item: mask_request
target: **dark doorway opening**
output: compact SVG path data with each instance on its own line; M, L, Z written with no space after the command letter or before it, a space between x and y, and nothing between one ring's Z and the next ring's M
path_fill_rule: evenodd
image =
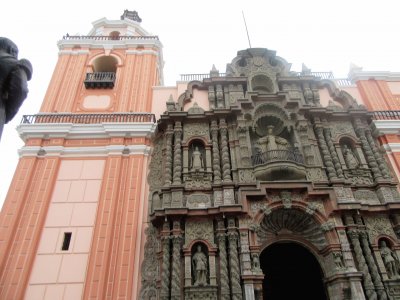
M319 300L325 300L327 299L323 282L323 277L321 269L317 260L306 248L294 243L278 243L270 246L263 251L260 258L261 267L265 276L263 284L263 298L270 300L292 300L296 299Z

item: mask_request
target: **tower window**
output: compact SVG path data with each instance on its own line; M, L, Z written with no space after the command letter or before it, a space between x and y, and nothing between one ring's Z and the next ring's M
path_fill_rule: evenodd
M86 73L86 78L84 82L86 88L113 88L116 76L117 64L118 63L116 58L112 56L102 56L98 58L93 62L93 73Z
M62 246L62 250L65 251L69 250L70 243L72 234L72 232L64 232L64 237Z

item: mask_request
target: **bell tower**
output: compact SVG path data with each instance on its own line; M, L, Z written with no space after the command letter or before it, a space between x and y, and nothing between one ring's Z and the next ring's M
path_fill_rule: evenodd
M139 273L140 261L143 255L144 225L147 213L147 189L146 178L150 147L150 139L155 130L155 118L152 112L152 87L163 83L162 46L157 36L153 36L141 27L141 20L137 12L125 10L119 21L104 18L93 22L93 29L85 36L65 36L58 42L59 58L39 113L35 115L24 116L18 131L25 144L20 151L20 159L4 205L0 220L0 299L68 299L95 298L99 299L136 298L140 282Z

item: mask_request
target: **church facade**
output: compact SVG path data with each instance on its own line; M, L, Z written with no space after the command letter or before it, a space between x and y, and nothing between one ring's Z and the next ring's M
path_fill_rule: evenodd
M213 67L209 74L189 75L172 87L162 87L162 50L157 37L149 35L140 25L141 20L136 12L125 11L119 21L98 20L88 36L68 36L59 42L60 58L39 114L25 117L17 130L26 143L1 215L2 237L0 247L0 298L53 299L245 299L253 300L270 299L400 299L400 197L398 188L399 170L399 107L400 83L395 74L369 74L354 66L350 80L337 80L328 73L316 73L304 67L301 73L292 71L288 62L269 49L253 48L239 51L222 74Z

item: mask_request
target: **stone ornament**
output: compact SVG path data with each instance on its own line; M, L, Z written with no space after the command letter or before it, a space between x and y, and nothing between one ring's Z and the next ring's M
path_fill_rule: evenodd
M203 158L202 154L199 150L198 146L196 146L192 154L190 164L190 170L196 172L205 170L204 169Z
M389 279L400 279L400 263L398 258L396 254L387 246L385 241L383 239L380 243L380 253L382 257Z
M18 48L12 41L4 37L0 37L0 114L0 140L4 124L12 120L17 113L20 107L27 96L28 92L27 82L32 78L32 65L28 60L24 59L18 60Z
M203 286L207 285L208 271L208 260L206 255L203 251L201 245L197 245L196 252L193 254L192 259L192 265L194 286Z
M345 144L343 146L343 154L346 164L346 166L350 169L354 169L358 167L359 166L359 162L354 153L352 152L354 151Z

